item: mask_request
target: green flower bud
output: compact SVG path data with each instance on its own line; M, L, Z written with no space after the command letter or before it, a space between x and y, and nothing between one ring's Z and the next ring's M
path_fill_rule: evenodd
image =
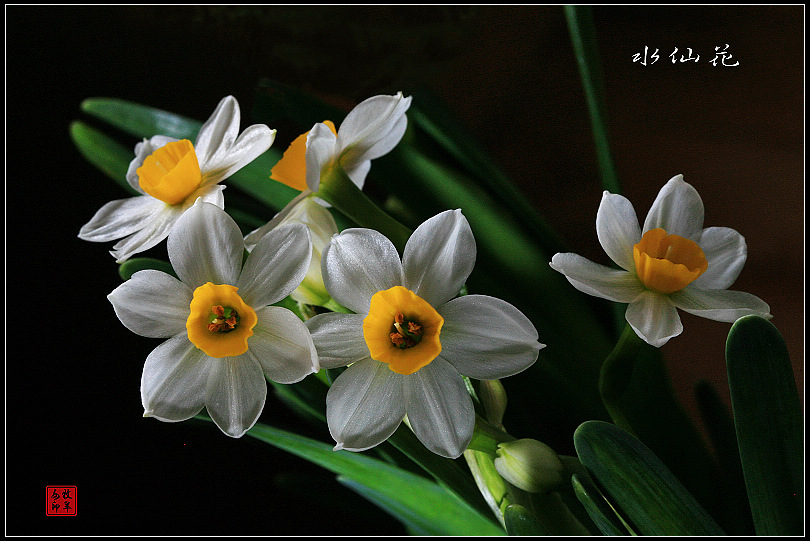
M503 386L499 380L481 380L479 396L486 413L487 421L497 427L502 428L503 417L507 404L507 396Z
M495 468L504 479L513 485L527 492L538 493L547 493L553 491L562 484L564 467L558 456L548 445L533 439L520 439L515 441L500 443L496 452L496 457L494 461Z

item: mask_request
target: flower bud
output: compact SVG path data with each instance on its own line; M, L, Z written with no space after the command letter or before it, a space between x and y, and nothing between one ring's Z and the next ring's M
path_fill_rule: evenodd
M497 427L501 428L504 414L507 404L507 396L504 388L500 380L482 380L479 393L480 399L484 407L486 413L487 421Z
M564 466L558 456L548 445L533 439L520 439L515 441L499 443L494 464L497 471L506 481L527 492L538 493L547 493L555 490L563 481Z
M306 276L301 284L291 295L294 300L302 303L323 306L332 299L325 287L321 271L321 253L334 234L338 233L338 228L330 212L311 197L306 197L285 218L281 223L302 223L308 226L311 236L313 253L309 269Z
M302 283L291 293L291 297L299 303L312 305L325 306L332 300L325 287L321 271L321 253L334 234L338 233L338 229L334 219L330 212L315 200L310 193L305 192L292 201L267 224L248 235L245 240L247 249L251 250L267 232L281 225L292 223L300 223L308 226L312 243L312 257L308 271Z

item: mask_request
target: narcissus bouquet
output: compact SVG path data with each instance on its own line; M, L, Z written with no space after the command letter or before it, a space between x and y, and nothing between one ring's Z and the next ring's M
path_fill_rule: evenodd
M136 137L130 150L86 123L75 122L71 131L78 148L130 194L102 206L78 233L81 239L108 245L123 281L108 296L113 312L127 329L143 337L163 339L144 361L140 392L146 418L207 423L233 438L252 436L341 474L349 486L396 517L410 533L445 535L652 535L798 534L802 528L802 416L789 359L766 302L751 293L730 289L745 265L746 241L734 228L704 226L704 201L680 173L662 180L658 196L641 222L633 204L608 183L595 214L596 240L616 266L607 267L564 250L552 229L430 94L402 92L372 96L347 111L335 109L297 89L265 81L257 90L253 124L245 128L237 99L225 96L204 123L161 110L115 99L88 99L83 111ZM658 348L682 334L680 311L731 324L726 347L734 426L716 432L715 446L734 450L734 461L716 462L671 392ZM319 441L275 428L263 409L270 389L297 413L325 425L333 441ZM574 44L587 63L592 42L579 31L578 10L568 10ZM509 423L506 386L510 401L532 409L530 422ZM729 419L709 388L702 405L713 419ZM594 87L592 69L582 71L588 97ZM283 123L301 129L288 134L269 127ZM610 304L627 305L618 319ZM604 129L595 115L593 130Z

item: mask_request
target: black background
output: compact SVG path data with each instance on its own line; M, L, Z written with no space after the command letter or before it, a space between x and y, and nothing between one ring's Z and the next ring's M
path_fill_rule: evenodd
M223 95L237 96L247 126L256 83L264 77L317 92L348 107L372 95L428 86L442 98L554 225L573 251L607 264L592 227L601 195L585 103L561 7L393 6L343 7L98 7L6 6L6 533L10 535L352 535L404 533L398 523L335 481L332 474L248 437L233 441L208 424L169 424L143 418L138 388L144 358L160 341L137 337L119 324L105 296L120 283L108 246L78 240L77 231L105 202L124 196L118 187L85 161L71 144L68 129L84 97L105 96L127 99L205 120ZM594 15L605 72L611 142L622 187L642 217L662 185L679 172L700 191L706 207L706 224L737 228L748 240L749 260L734 288L753 293L766 300L788 345L803 397L804 235L804 7L723 7L596 7ZM683 315L685 333L661 348L686 408L694 412L693 383L708 378L727 399L723 350L729 326ZM45 485L77 485L79 514L74 518L44 516ZM306 425L270 395L261 420L331 442L323 427ZM711 66L714 47L728 44L738 67ZM631 61L646 46L659 49L660 61L646 67ZM700 53L698 63L670 63L673 48ZM279 146L298 134L278 134ZM508 411L515 418L531 412Z

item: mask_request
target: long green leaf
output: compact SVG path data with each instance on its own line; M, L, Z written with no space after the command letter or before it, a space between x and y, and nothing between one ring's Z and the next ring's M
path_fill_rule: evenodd
M70 132L72 140L82 155L92 164L113 180L130 195L141 195L132 188L126 180L126 175L129 164L133 158L132 150L126 148L98 130L80 121L76 121L70 124Z
M489 516L491 511L467 470L462 470L456 461L442 457L430 451L419 441L411 430L403 423L387 441L434 478L439 483L480 513Z
M579 458L603 494L608 498L609 502L628 523L631 529L640 535L725 535L709 514L696 501L663 463L645 446L633 436L612 424L599 421L589 421L582 424L574 433L574 443Z
M504 519L507 532L511 536L526 536L549 535L549 532L531 512L523 506L516 504L512 504L507 506L504 512Z
M137 138L148 138L158 134L179 139L194 139L201 126L202 122L163 110L119 99L102 97L85 99L80 106L81 110L94 117L102 120L114 127Z
M625 536L631 534L616 513L596 487L586 478L575 474L572 477L572 483L576 496L585 508L592 520L603 534L608 535L621 535Z
M442 526L413 511L407 506L385 494L370 488L352 479L339 475L337 478L338 482L356 492L388 513L402 523L411 535L425 536L429 535L433 536L446 535L446 531Z
M583 84L595 142L597 158L602 179L602 187L613 193L620 193L620 186L613 162L609 144L603 76L596 41L591 7L566 5L564 9L580 74Z
M365 488L361 493L376 497L382 506L410 523L419 524L424 528L442 535L503 535L504 531L492 521L478 513L437 484L424 478L394 467L384 462L361 454L344 451L335 452L329 445L295 434L265 425L257 424L248 432L251 436L310 461L344 477Z
M802 414L792 367L784 341L775 326L759 316L747 316L737 321L730 330L726 347L726 359L732 405L743 471L757 535L799 535L803 533L803 427Z

